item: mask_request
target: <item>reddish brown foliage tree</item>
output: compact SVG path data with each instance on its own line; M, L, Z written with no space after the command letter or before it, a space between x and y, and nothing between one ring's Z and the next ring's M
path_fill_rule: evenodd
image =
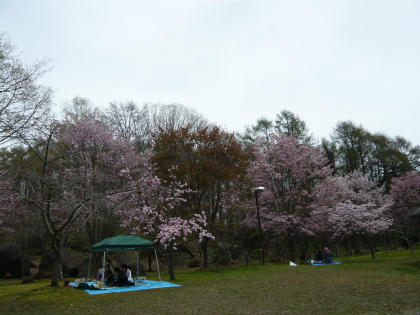
M155 135L154 139L153 160L156 164L161 178L168 178L170 174L169 170L175 167L174 173L178 180L185 182L192 191L188 198L188 207L183 211L205 212L209 231L214 234L217 230L218 224L226 214L226 192L239 181L243 181L248 162L248 157L243 151L234 134L226 132L217 126L207 126L193 129L187 126L176 130L162 130ZM209 267L208 253L209 239L205 239L201 244L203 259L203 267Z

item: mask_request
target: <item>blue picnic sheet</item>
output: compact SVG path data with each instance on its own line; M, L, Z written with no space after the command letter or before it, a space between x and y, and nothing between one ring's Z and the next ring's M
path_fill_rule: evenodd
M102 288L99 290L91 290L87 289L82 291L84 291L91 295L103 294L112 293L129 292L133 291L146 290L162 288L175 287L180 287L181 285L176 284L164 281L159 281L145 280L145 283L141 285L136 286L118 287L108 287ZM75 287L76 285L73 281L70 285L70 286ZM89 285L97 283L95 282L87 282Z
M331 265L335 265L340 264L342 263L338 261L334 261L331 263L313 263L312 265L316 266Z

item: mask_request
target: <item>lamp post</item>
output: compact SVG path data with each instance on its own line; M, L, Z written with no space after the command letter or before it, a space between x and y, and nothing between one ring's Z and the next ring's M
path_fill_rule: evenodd
M265 265L265 261L264 244L264 238L261 225L260 213L259 209L258 192L260 192L264 190L264 187L257 187L253 189L255 190L254 191L256 202L257 219L259 232L260 241L261 253L261 264L264 265Z

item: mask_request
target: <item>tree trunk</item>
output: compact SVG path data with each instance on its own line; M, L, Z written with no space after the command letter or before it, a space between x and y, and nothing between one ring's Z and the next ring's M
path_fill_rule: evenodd
M22 270L21 268L21 275L22 283L26 282L25 281L25 255L23 251L22 255L21 266Z
M152 272L152 257L150 256L148 256L148 262L149 270L147 271Z
M385 253L387 253L389 251L390 247L389 237L386 236L384 237L385 241Z
M415 253L414 255L414 250L412 244L409 239L409 228L407 227L405 227L404 232L404 239L407 245L407 250L409 249L413 257L414 257Z
M170 277L170 280L175 280L174 273L174 251L171 244L168 255L169 261L168 269Z
M52 274L51 279L51 286L59 286L59 280L63 280L62 271L61 249L61 245L59 240L55 240L53 244L52 249L54 254L54 258Z
M375 251L375 247L373 241L368 237L366 237L366 240L369 246L372 258L373 259L375 260L376 258Z
M413 246L408 237L405 240L408 248L410 251L413 257L415 257L415 253L413 247Z
M288 246L289 244L289 257L290 261L295 262L295 245L294 247L295 243L294 241L291 236L290 238L289 236Z
M92 218L86 222L86 230L88 235L89 245L90 246L100 241L101 239L99 234L98 227L97 223ZM92 257L91 263L92 269L94 272L95 278L96 276L96 272L98 268L102 268L103 260L103 258L101 254L99 254L95 253Z
M398 248L396 237L393 237L391 243L392 247L392 251L393 250L395 251L399 249Z
M21 269L21 275L22 283L26 283L27 281L25 278L25 254L29 244L28 243L29 241L25 236L23 240L22 252ZM32 275L31 278L29 281L30 283L32 280Z
M203 268L209 268L208 251L208 239L204 239L201 244L201 247L203 255Z
M358 255L362 254L362 253L359 246L359 240L354 238L351 238L351 242L353 250L356 255Z
M248 241L247 243L247 247L245 257L246 261L246 265L248 268L249 264L250 248L250 245Z
M375 260L376 259L374 246L371 245L370 247L371 251L370 249L372 258L373 259Z
M345 244L345 249L347 256L351 256L352 254L352 250L350 249L349 242L347 239L344 244Z

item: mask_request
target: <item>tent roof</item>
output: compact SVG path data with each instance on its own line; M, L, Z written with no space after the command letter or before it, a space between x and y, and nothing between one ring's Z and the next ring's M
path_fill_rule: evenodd
M110 251L111 250L116 251L133 250L137 250L143 248L153 248L154 244L153 242L134 235L117 235L119 236L110 237L103 240L91 246L93 251L102 251L106 250Z

